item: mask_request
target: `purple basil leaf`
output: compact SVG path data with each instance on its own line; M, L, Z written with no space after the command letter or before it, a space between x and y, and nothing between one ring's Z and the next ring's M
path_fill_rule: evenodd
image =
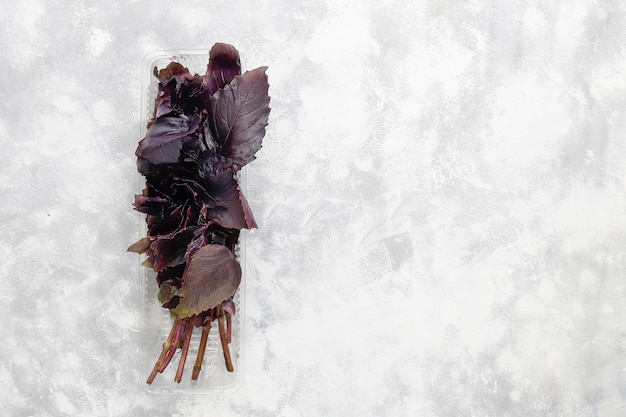
M183 206L179 206L166 215L155 216L154 221L148 224L148 236L169 235L181 229L185 223L185 209Z
M188 202L195 204L195 206L199 208L205 205L212 207L216 206L219 204L213 197L211 193L200 184L194 180L190 179L175 177L173 182L170 187L170 195L176 200L183 202Z
M231 315L235 315L236 313L236 306L232 299L228 299L220 304L220 308L226 312Z
M157 196L153 197L149 197L141 195L135 195L135 199L133 204L136 210L143 213L150 214L158 214L162 212L163 206L169 203L167 199Z
M156 66L153 70L154 76L157 77L162 84L166 84L168 80L177 77L189 77L190 73L188 69L181 64L177 62L172 62L158 72Z
M235 172L255 158L255 154L261 147L270 112L268 90L269 86L266 71L267 67L261 67L235 77L230 83L210 97L209 120L213 132L213 136L219 147L218 153L224 157L232 159Z
M180 155L184 137L198 129L200 123L200 119L197 115L190 118L183 114L177 116L163 117L157 118L149 128L146 137L140 142L136 152L137 157L146 159L153 164L170 163L176 163Z
M218 205L217 207L203 207L204 212L208 218L214 221L223 227L228 228L240 229L245 228L255 228L257 226L251 211L232 172L222 172L210 178L209 178L205 186L209 194L214 198Z
M172 62L165 68L157 72L155 67L154 72L155 77L159 80L159 89L155 105L156 107L154 117L160 117L171 112L190 114L196 113L195 109L206 107L202 105L203 99L199 100L198 97L202 96L205 90L205 82L204 78L198 75L192 75L187 68L176 62Z
M181 264L185 262L185 254L187 245L193 238L194 232L197 226L187 228L183 228L169 235L158 236L152 241L150 247L146 252L148 257L145 261L146 265L152 268L157 272L163 271L164 269Z
M240 229L233 229L225 228L221 226L215 222L211 221L207 223L206 228L204 232L206 239L206 244L219 244L227 247L231 250L234 250L235 246L237 245L240 232Z
M145 174L151 166L150 161L145 158L139 157L137 159L137 164L136 162L138 172L142 174Z
M189 135L183 143L179 162L182 164L191 164L188 169L192 170L199 165L199 161L203 158L204 153L206 153L208 148L204 139L198 130L197 134Z
M185 143L181 156L183 156L183 162L193 162L200 177L205 178L227 170L232 170L233 164L232 159L223 156L219 154L219 144L214 140L209 121L207 117L204 123L202 130L204 142L200 143Z
M221 245L209 244L199 249L192 258L188 265L184 275L182 287L176 291L176 295L180 298L180 302L171 312L178 317L185 318L198 314L215 307L225 300L233 296L241 281L241 268L229 249Z
M161 85L157 101L156 115L154 116L158 117L165 115L171 112L176 113L183 113L189 115L194 114L201 115L206 112L206 103L208 96L206 93L206 83L204 77L197 75L183 78L177 77L169 81L165 85Z
M151 241L149 237L147 236L132 244L127 250L128 252L132 252L140 254L144 253L149 249Z
M159 286L164 282L169 280L171 282L176 282L177 289L181 287L182 279L186 265L182 264L176 266L167 268L157 274L156 281Z
M233 160L225 157L212 150L208 150L202 154L202 158L197 163L199 175L203 178L207 178L208 177L224 171L235 171Z
M201 231L198 237L191 241L187 246L185 257L186 262L189 263L194 255L199 249L207 244L206 239L204 235L204 231L206 230L206 226L201 228Z
M212 95L219 89L230 83L236 76L241 74L241 66L238 51L232 45L221 43L216 43L211 49L210 54L210 58L206 74L208 93Z
M239 195L241 202L242 208L248 229L257 228L258 226L255 220L251 209L245 197L239 188Z

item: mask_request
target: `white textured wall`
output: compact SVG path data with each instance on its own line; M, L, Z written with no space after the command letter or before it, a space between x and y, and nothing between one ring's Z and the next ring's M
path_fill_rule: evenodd
M1 2L0 29L0 388L2 416L525 416L626 416L626 307L625 298L626 181L626 8L622 1L318 1L39 1ZM248 171L248 198L261 228L248 235L245 385L229 395L155 395L146 391L138 364L140 284L137 256L124 251L138 237L141 216L129 206L139 186L133 155L139 136L142 56L155 49L208 48L217 40L237 46L248 68L269 65L273 109L265 145Z

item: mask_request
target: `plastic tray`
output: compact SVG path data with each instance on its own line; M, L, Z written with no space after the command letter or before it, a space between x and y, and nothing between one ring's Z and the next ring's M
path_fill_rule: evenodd
M232 320L232 339L229 346L234 369L234 373L226 370L216 321L212 325L206 349L202 369L196 382L191 380L192 369L197 353L201 330L196 327L192 337L182 381L178 384L174 381L180 350L176 354L166 370L157 376L150 386L145 382L161 352L162 346L167 337L173 322L167 309L162 308L157 299L158 287L155 280L156 273L150 269L141 267L141 288L140 343L142 383L147 390L154 392L170 392L194 394L221 394L238 389L243 383L243 362L244 344L243 319L245 310L244 301L246 271L245 264L245 229L240 235L236 256L242 268L242 278L240 286L234 297L237 311ZM142 81L141 138L145 137L147 123L153 118L154 104L159 84L153 74L154 68L161 69L173 61L181 63L192 73L205 74L209 57L209 50L178 50L176 51L160 51L147 54L142 63ZM240 173L238 181L245 193L245 167ZM140 226L141 237L146 235L145 219ZM145 185L141 176L141 190Z

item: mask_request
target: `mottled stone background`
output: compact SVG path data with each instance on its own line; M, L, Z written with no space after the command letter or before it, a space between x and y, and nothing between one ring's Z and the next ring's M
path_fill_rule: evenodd
M288 416L626 416L626 316L625 291L626 197L626 5L621 1L382 0L378 1L267 0L223 1L31 1L0 3L0 279L0 407L2 416ZM260 226L247 240L244 385L232 393L154 394L147 391L138 365L141 299L138 257L125 250L139 235L140 214L129 205L140 185L133 154L139 137L141 113L141 59L150 51L166 49L208 49L217 40L237 46L248 69L268 64L273 108L264 147L248 171L247 196Z

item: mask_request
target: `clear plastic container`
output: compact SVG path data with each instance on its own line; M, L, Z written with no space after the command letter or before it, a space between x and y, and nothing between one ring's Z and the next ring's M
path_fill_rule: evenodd
M236 254L242 269L241 284L234 297L237 310L232 319L232 339L229 346L234 372L228 372L226 369L216 320L212 324L201 370L197 381L191 380L193 366L196 358L201 332L200 328L194 329L181 383L175 383L174 378L180 356L180 348L163 374L158 374L152 384L148 385L146 381L159 355L173 323L168 310L163 308L157 298L158 287L155 279L157 274L149 268L141 267L141 287L140 346L142 383L147 390L154 392L168 392L218 395L239 389L243 383L243 364L244 342L243 319L245 310L244 301L246 271L245 264L245 247L246 231L242 229ZM178 50L176 51L160 51L147 54L142 63L142 81L141 138L145 137L147 124L153 117L154 105L158 87L158 82L153 74L154 68L161 69L165 67L171 62L178 62L188 68L191 73L205 74L209 58L209 50ZM241 188L245 193L245 168L241 171L238 180ZM140 229L141 237L146 236L146 224L143 220ZM145 184L142 176L138 193L144 188ZM146 257L142 255L141 262Z

